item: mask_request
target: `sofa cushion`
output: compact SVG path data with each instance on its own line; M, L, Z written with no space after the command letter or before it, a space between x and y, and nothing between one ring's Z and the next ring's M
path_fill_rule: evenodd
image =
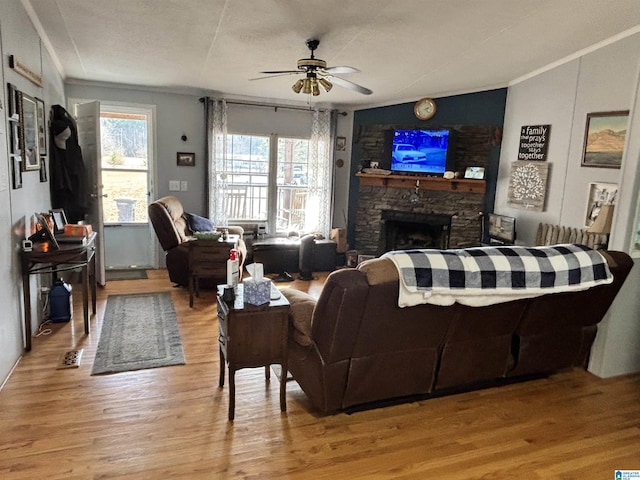
M189 229L193 232L209 232L214 230L214 226L211 220L207 218L194 214L185 212L184 214L187 220L187 224Z
M300 345L306 347L312 345L311 333L312 315L317 301L307 293L289 288L282 292L290 303L290 310L289 312L290 324L293 328L293 339Z

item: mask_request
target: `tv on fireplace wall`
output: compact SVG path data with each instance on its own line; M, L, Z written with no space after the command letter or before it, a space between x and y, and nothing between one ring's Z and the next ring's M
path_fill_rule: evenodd
M453 171L455 166L453 156L453 131L449 129L439 128L437 129L398 129L388 132L386 146L387 153L385 160L389 163L383 167L395 173L436 176L442 176L445 171Z

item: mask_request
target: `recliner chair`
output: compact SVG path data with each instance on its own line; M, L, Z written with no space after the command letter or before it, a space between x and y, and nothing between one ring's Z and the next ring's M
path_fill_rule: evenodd
M166 264L171 282L187 287L189 283L189 252L188 243L193 233L189 228L183 207L179 199L172 196L166 196L151 203L148 208L148 213L158 239L166 255ZM244 229L239 226L227 226L229 233L240 235L238 246L240 262L240 271L242 271L243 262L246 257L247 249L243 237Z

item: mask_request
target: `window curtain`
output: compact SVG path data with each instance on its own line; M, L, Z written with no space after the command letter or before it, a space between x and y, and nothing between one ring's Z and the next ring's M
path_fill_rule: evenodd
M225 193L228 187L226 176L223 172L227 171L226 167L227 123L227 105L225 99L214 99L207 96L206 104L207 143L208 157L208 207L209 215L215 226L228 226L228 220L225 211L224 205Z
M333 144L335 128L335 115L329 110L317 110L313 112L310 146L308 194L305 231L310 232L316 232L329 238L332 224L333 162Z

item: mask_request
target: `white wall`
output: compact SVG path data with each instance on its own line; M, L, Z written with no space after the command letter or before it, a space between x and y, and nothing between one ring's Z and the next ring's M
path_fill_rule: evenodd
M524 244L533 245L538 224L543 222L581 228L584 223L589 182L619 183L618 205L610 244L612 248L628 251L628 241L619 240L630 236L628 223L635 212L637 189L631 179L637 178L639 165L638 153L627 148L622 169L589 168L581 167L581 161L587 112L631 110L631 120L634 112L640 60L640 34L636 34L520 83L509 88L505 116L503 141L494 211L517 217L518 240ZM589 370L601 376L611 376L640 370L640 330L637 320L640 316L640 303L635 295L640 285L640 277L636 266L600 327L592 352ZM548 158L550 168L545 211L535 212L510 207L507 202L510 165L517 158L520 126L550 124L551 129ZM640 121L631 121L627 136L628 141L640 136Z
M23 225L36 212L47 212L50 207L49 184L39 182L39 171L23 172L23 188L12 189L8 150L5 132L7 123L5 109L1 112L0 145L0 225L5 226L0 233L0 275L4 280L0 295L2 310L0 317L0 384L4 381L22 353L23 345L22 281L19 254L23 237ZM44 48L36 31L19 1L1 0L0 5L0 49L2 56L2 93L3 105L7 103L6 82L12 83L21 91L44 100L47 113L52 104L64 104L62 78L55 68L50 57ZM8 55L12 55L43 77L43 88L39 87L9 68ZM38 298L39 277L32 276L32 328L34 332L41 320Z
M112 85L80 84L66 84L66 95L69 100L98 100L105 103L125 103L149 106L155 106L155 151L156 173L154 199L171 194L180 199L186 211L202 214L204 212L205 164L204 110L198 94L185 94L164 92L133 87ZM176 159L177 152L195 152L196 162L194 167L177 166ZM188 181L188 191L169 192L169 180ZM187 136L187 142L180 140L183 134Z

